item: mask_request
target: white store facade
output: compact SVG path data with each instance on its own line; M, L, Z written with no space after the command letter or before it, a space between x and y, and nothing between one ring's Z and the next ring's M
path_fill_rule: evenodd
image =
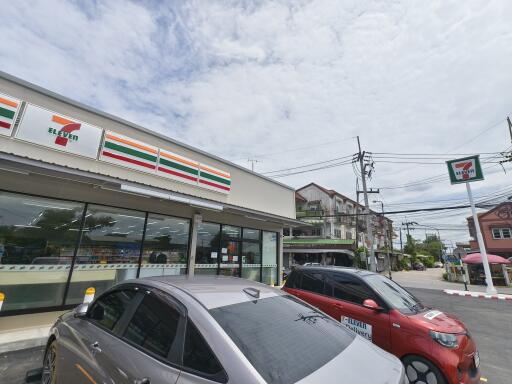
M221 275L241 277L269 284L279 284L282 261L282 228L301 224L295 220L295 196L294 189L227 161L116 117L112 116L0 72L0 293L5 294L0 317L57 312L71 308L82 301L87 288L94 287L97 295L120 281L132 278L159 275Z

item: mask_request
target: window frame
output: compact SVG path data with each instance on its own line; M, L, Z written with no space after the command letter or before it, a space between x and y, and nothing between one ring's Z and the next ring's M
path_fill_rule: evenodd
M366 283L364 279L360 277L349 273L345 273L340 271L329 271L326 275L327 279L331 279L332 295L332 299L342 301L349 304L356 305L362 308L366 308L361 304L351 301L340 298L334 296L335 283L332 278L336 275L344 277L359 282L361 286L365 287L372 295L367 299L371 299L377 302L378 305L382 308L385 313L389 312L389 306L385 302L370 285Z
M186 372L192 375L206 379L212 381L224 384L229 382L229 376L223 365L217 355L208 343L206 339L200 330L191 319L187 314L186 323L183 336L183 341L181 351L181 369ZM223 378L217 378L216 375L211 375L204 372L197 371L184 365L184 354L186 338L189 323L191 323L196 329L200 337L204 344L209 349L211 353L215 358L222 369Z
M303 281L304 274L306 271L302 269L295 269L290 275L286 282L286 287L288 288L301 290L301 291L317 295L325 296L326 297L333 298L333 290L332 283L330 289L331 293L329 294L326 289L326 287L329 283L327 281L327 271L319 270L315 269L307 270L307 272L318 273L322 275L322 283L323 281L322 293L315 292L310 290L303 289L302 285ZM290 279L292 276L291 285L293 283L296 287L297 285L301 288L291 287L287 284Z
M120 327L122 327L125 322L127 317L132 315L134 311L138 306L143 299L143 295L141 295L139 287L135 284L127 284L123 285L117 286L104 292L92 301L89 305L85 315L80 319L87 321L98 328L106 332L115 337ZM132 290L136 292L136 294L129 306L125 310L115 325L111 330L101 324L94 319L90 317L92 311L97 302L103 298L111 294L121 291L128 291Z
M491 228L491 230L492 236L494 240L508 240L512 239L512 228L508 227L493 227L495 228ZM505 232L506 230L507 232L506 233L508 233L508 237L505 236ZM496 236L496 231L497 233L500 236Z
M114 335L118 340L123 342L134 348L141 353L157 360L176 369L181 369L180 362L182 358L185 334L184 332L185 328L187 313L186 307L172 296L156 288L147 286L140 286L141 293L141 297L137 305L132 308L129 315L124 320ZM144 348L137 344L123 337L133 317L142 303L144 298L149 295L154 297L164 305L168 306L177 311L179 315L179 319L176 331L176 336L168 351L167 355L164 357Z

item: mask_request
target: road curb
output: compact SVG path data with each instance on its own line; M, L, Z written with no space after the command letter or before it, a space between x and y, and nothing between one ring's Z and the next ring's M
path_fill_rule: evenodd
M469 297L477 298L492 299L510 301L512 301L512 295L506 294L498 294L490 295L484 292L479 292L465 291L457 290L445 289L442 291L449 295L453 295Z

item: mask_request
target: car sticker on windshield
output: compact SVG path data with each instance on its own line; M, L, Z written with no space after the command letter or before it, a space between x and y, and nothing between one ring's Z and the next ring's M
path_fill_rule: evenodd
M372 325L363 322L346 316L341 316L340 322L356 333L372 342Z
M436 317L442 314L442 312L437 310L433 310L428 312L424 315L424 319L425 318L429 320L433 320Z

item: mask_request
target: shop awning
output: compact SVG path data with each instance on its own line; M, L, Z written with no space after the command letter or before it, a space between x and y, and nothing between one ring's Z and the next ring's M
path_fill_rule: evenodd
M308 225L308 224L298 220L251 209L198 197L121 179L68 167L30 159L14 155L4 153L0 153L1 164L0 169L14 173L28 175L33 174L46 176L57 180L61 179L89 184L102 189L122 193L127 193L147 198L153 198L167 200L209 210L220 211L240 215L250 219L272 222L285 226L294 227Z

